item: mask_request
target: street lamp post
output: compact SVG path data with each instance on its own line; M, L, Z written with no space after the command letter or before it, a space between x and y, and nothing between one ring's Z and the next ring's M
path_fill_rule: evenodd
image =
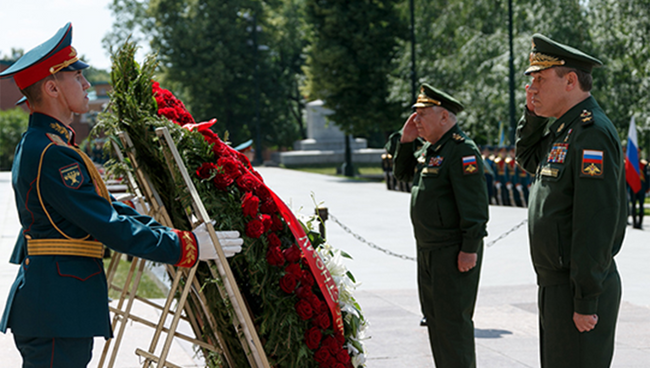
M510 51L509 62L509 79L510 101L510 131L508 135L510 140L511 144L514 144L516 127L515 110L515 84L514 61L513 38L513 17L512 0L508 0L509 12L509 47Z

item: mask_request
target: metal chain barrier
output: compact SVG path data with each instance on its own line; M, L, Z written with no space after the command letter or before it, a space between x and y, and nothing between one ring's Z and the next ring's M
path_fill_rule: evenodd
M387 254L388 255L399 258L407 260L416 261L415 257L413 257L401 254L398 254L387 249L380 247L373 243L368 241L359 235L351 231L348 227L343 224L335 217L329 212L328 216L331 220L341 227L344 231L348 233L358 240L372 248L378 250Z
M526 223L527 223L527 219L524 219L518 224L514 226L514 227L502 234L497 238L487 243L486 247L490 247L499 241L503 239L518 229Z
M367 240L361 236L355 233L348 227L343 224L334 216L330 213L328 213L328 219L330 219L345 231L361 242L367 245L372 248L382 252L390 256L407 260L416 261L416 258L407 255L401 254L396 253L389 250L381 247ZM486 247L490 247L499 241L505 238L518 229L526 223L528 222L526 218L509 230L499 236L495 239L487 243Z

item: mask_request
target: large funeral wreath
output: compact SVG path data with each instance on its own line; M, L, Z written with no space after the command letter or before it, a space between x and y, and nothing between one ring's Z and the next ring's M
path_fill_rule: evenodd
M216 230L239 230L244 239L243 251L228 260L238 285L252 313L255 325L271 365L275 367L321 367L336 368L364 366L365 361L362 340L366 323L359 305L352 296L355 280L340 260L346 254L330 246L313 230L314 217L299 221L264 183L262 178L244 155L236 151L218 137L211 128L215 121L196 123L181 101L153 80L157 64L154 56L148 56L141 66L134 59L136 46L128 41L113 55L111 100L107 111L101 114L95 131L114 138L120 130L127 132L134 144L137 162L146 172L164 204L175 228L190 230L187 214L191 200L170 170L154 129L160 127L168 127L210 217L216 221ZM217 285L220 281L214 279L206 263L201 263L196 273L218 329L223 338L222 344L230 353L236 367L248 366L247 359L232 325L229 310L230 304L221 297ZM119 174L132 169L130 163L112 160L107 164L108 170ZM204 352L208 365L214 367L228 366L223 356ZM208 323L203 323L203 334L209 335Z

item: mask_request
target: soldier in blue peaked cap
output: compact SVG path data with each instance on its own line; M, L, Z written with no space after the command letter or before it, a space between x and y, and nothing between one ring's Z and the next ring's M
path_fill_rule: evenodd
M69 22L50 39L28 52L2 73L0 77L12 77L26 98L31 112L29 126L16 149L12 173L12 183L22 229L10 261L21 265L10 293L0 324L0 331L12 330L15 342L23 358L23 367L54 367L77 368L86 367L91 358L93 336L112 337L109 317L107 283L102 262L104 245L119 252L182 267L193 267L197 261L216 258L216 251L204 223L192 232L164 227L152 219L117 201L109 194L94 164L74 143L74 131L69 127L74 113L85 113L89 110L86 90L91 86L81 72L89 66L79 59L76 51L71 45L72 27ZM217 233L227 255L232 255L241 249L242 240L237 231Z

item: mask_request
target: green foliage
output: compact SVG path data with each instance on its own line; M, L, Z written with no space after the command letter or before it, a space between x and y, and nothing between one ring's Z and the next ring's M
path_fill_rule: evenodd
M0 170L8 170L12 166L15 149L20 140L22 135L27 129L29 117L29 114L21 108L17 107L10 110L0 111Z
M388 133L390 128L399 117L400 111L399 104L387 102L390 88L389 77L395 68L394 57L397 52L397 41L406 29L395 10L396 0L323 1L319 0L307 0L307 18L312 28L311 43L308 52L307 80L305 90L309 95L309 99L323 99L326 107L335 111L329 118L346 133L361 136L367 136L373 132Z
M111 8L118 18L125 18L105 40L105 44L123 41L130 31L151 40L151 46L158 54L161 61L159 81L164 81L184 102L197 121L206 121L214 117L218 119L215 130L221 132L228 131L233 142L237 144L257 136L257 128L259 124L261 138L265 146L291 146L303 131L301 108L304 103L298 92L298 78L303 61L301 54L304 43L302 35L301 9L300 0L272 1L249 0L245 1L219 0L205 1L153 0L149 1L127 0L115 0Z

